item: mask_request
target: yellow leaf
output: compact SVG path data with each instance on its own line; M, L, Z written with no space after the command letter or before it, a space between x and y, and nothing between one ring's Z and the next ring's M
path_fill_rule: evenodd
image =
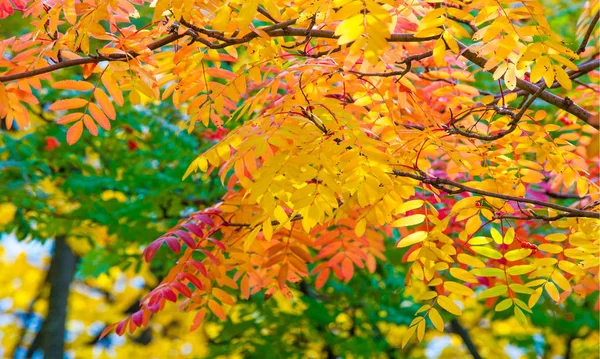
M364 33L364 15L360 14L356 14L348 18L343 21L336 27L335 34L336 36L340 36L338 40L338 45L342 45L350 43L354 41Z
M523 259L530 255L532 251L533 250L525 248L522 248L518 249L512 250L504 254L504 258L509 261L515 261Z
M412 200L403 203L398 207L397 213L405 213L408 211L420 208L423 206L424 202L423 200Z
M423 320L417 324L417 338L420 343L423 340L425 332L425 329L426 325L425 320Z
M414 215L413 215L401 218L393 222L392 226L397 227L402 227L413 226L419 224L423 222L425 218L425 215L421 214L416 214Z
M437 303L445 310L452 314L457 315L457 316L462 315L462 311L458 305L453 301L447 297L442 295L437 298Z
M498 296L503 295L507 292L508 288L506 285L502 284L485 290L480 293L479 292L478 298L480 299L484 299Z
M561 242L566 240L567 239L567 235L566 234L558 233L553 233L555 234L550 234L545 237L545 240L555 242Z
M545 244L541 244L538 246L538 250L543 251L548 253L557 254L562 252L563 251L563 247L559 245L554 244L544 243Z
M457 255L457 260L461 263L477 268L481 268L485 267L485 263L483 262L479 259L467 254L461 253Z
M402 341L401 347L404 348L408 342L412 337L414 334L416 330L416 326L411 326L413 327L409 327L407 331L404 333Z
M562 289L562 290L567 291L571 290L571 286L569 282L560 272L555 270L552 274L551 277L552 281Z
M443 332L444 330L444 322L441 316L437 310L438 309L432 308L431 308L429 312L429 318L434 326L438 331Z
M270 216L263 222L263 224L262 228L264 237L267 241L270 241L272 237L273 233L273 229Z
M544 287L546 291L553 301L558 302L560 298L559 295L559 293L555 285L551 282L547 282L545 286Z
M537 288L531 295L528 301L528 305L531 309L535 305L541 296L542 294L543 288L541 287L539 288Z
M500 232L495 228L491 228L490 233L494 241L498 244L503 244L503 238Z
M514 228L510 227L506 232L504 238L504 244L509 245L513 243L515 236L515 232Z
M509 286L510 289L516 293L531 294L535 291L534 290L521 284L515 283L511 283Z
M498 268L476 268L471 271L474 275L478 276L487 277L503 277L505 274L503 270Z
M554 68L556 76L556 79L561 86L566 89L569 90L572 88L572 84L571 80L566 72L561 66L555 65Z
M447 291L457 294L465 296L472 296L474 293L472 289L465 286L456 282L449 281L445 281L447 282L444 282L444 289Z
M450 269L450 273L454 278L459 279L466 282L473 283L478 283L478 281L476 277L471 273L461 268L455 267L451 268Z
M515 306L514 309L514 313L516 318L519 322L520 324L525 325L527 324L527 319L525 315L521 309Z
M520 275L528 273L534 270L536 267L532 265L516 265L518 266L507 267L506 272L510 275Z
M401 248L413 245L419 243L423 241L427 238L428 234L427 232L423 231L416 231L418 232L414 232L403 238L397 243L397 248Z
M580 197L585 197L588 192L589 187L588 180L583 177L579 177L576 182L577 192Z
M363 219L359 220L355 228L355 233L357 237L361 237L365 233L367 224L367 222L366 218L361 218Z
M515 89L517 82L515 65L511 63L510 63L506 72L504 75L504 80L507 87L511 91Z
M12 222L15 216L17 208L14 204L9 202L5 202L0 204L0 226L2 226Z
M486 257L494 259L500 259L502 258L502 254L498 251L494 249L486 247L480 247L474 246L470 248L475 252Z
M436 40L433 51L433 56L436 66L441 66L445 64L446 63L444 58L446 49L446 45L441 37Z
M513 302L511 298L507 298L505 299L496 305L495 310L497 312L503 311L509 308L513 305Z
M542 79L549 68L550 66L550 62L548 58L544 56L542 56L536 60L535 64L532 69L530 76L530 78L531 82L536 83Z

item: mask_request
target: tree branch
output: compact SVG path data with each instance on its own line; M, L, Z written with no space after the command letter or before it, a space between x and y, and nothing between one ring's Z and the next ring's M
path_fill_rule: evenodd
M594 29L600 18L600 11L597 11L590 24L589 25L587 30L578 49L576 50L576 54L580 54L584 52Z
M454 194L465 192L478 194L484 196L496 198L508 201L514 201L520 203L527 203L536 205L547 208L551 208L565 213L561 217L579 217L600 219L600 213L567 207L551 203L538 200L501 194L487 191L467 186L459 182L443 178L433 177L427 177L424 173L420 175L412 173L394 170L390 173L396 176L401 177L411 178L432 186L438 189ZM458 188L456 190L450 189L447 186Z
M467 330L460 324L456 318L455 318L450 321L450 327L452 331L460 336L467 348L469 352L470 352L474 359L482 359Z
M592 114L574 103L568 97L562 98L546 91L540 93L539 98L552 105L553 105L570 113L584 121L589 123L592 118ZM468 47L460 42L457 43L462 52L462 56L482 68L484 68L487 62L485 58L479 56L475 53L468 49ZM541 89L537 86L528 81L517 79L517 87L533 95ZM497 67L495 67L486 71L490 73L494 73Z

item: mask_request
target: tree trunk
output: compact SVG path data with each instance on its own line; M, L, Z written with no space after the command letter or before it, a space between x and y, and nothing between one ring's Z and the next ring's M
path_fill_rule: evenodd
M65 328L70 285L74 277L76 267L78 258L67 244L65 236L56 236L53 253L49 271L49 276L48 280L51 287L50 291L49 300L48 313L40 331L42 348L44 353L44 358L60 359L64 358L64 352Z

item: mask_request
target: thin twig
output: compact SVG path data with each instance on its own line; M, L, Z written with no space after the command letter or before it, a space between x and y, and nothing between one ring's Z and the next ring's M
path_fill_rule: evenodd
M586 48L592 33L594 29L600 18L600 11L597 11L595 15L591 21L579 47L576 51L576 54L580 54L585 51Z

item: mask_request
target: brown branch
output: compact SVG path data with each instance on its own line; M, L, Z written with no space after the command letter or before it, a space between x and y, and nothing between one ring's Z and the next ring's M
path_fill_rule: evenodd
M543 201L491 192L467 186L459 182L443 178L435 177L428 177L425 173L417 174L395 170L393 170L390 174L400 177L412 178L426 184L428 184L438 189L454 194L465 192L477 194L484 196L496 198L508 201L514 201L520 203L526 203L554 209L576 217L591 218L600 219L600 213L567 207ZM457 189L451 189L448 187L453 187Z
M542 91L539 96L539 98L556 107L564 110L572 114L582 120L589 123L592 119L592 114L574 103L568 97L562 98L546 91ZM479 56L470 50L463 43L457 42L462 52L462 56L482 68L484 68L487 62L485 58ZM528 81L517 79L517 87L533 95L541 89L537 86ZM487 70L487 72L494 73L497 67Z
M363 72L353 70L347 71L360 77L389 77L398 76L403 77L411 70L413 61L417 61L433 56L433 51L428 51L423 53L410 56L407 57L401 61L397 62L399 64L405 64L406 68L402 70L393 71L387 72L377 72L373 73Z
M220 49L235 45L245 43L260 36L257 33L251 32L240 38L228 38L218 31L200 28L182 19L182 24L189 28L186 32L179 34L175 32L163 38L152 43L146 47L150 50L155 50L169 44L186 36L192 37L192 40L200 42L212 49ZM58 63L33 70L8 75L0 76L0 82L6 82L31 77L65 68L92 63L98 63L104 61L125 61L140 56L140 54L131 51L121 54L112 54L108 56L91 56L77 59L62 61ZM316 38L330 39L334 40L340 38L332 31L307 28L298 28L288 27L296 23L296 19L292 19L262 28L270 37L276 37L293 36L304 37L308 36ZM391 35L388 39L389 42L422 42L438 38L440 36L435 36L424 38L418 38L411 34L396 34ZM201 37L197 34L202 34L208 37L221 41L221 43L213 43Z
M494 141L499 139L515 131L518 126L520 120L531 105L541 94L545 89L545 85L542 85L536 93L525 101L520 110L516 115L511 111L508 115L513 118L509 124L509 128L492 135L482 135L475 133L465 131L454 126L454 122L452 122L453 127L446 132L453 134L457 134L461 135L465 137L487 141Z
M98 63L104 61L123 61L137 57L140 55L132 51L125 54L112 54L108 56L92 56L76 59L62 61L55 64L33 70L23 72L19 73L0 76L0 82L6 82L39 75L65 68L92 63ZM190 34L186 32L182 34L173 33L148 45L148 49L153 50L164 46Z
M473 357L475 359L482 359L482 358L472 340L467 330L460 324L456 318L453 318L450 322L450 327L452 331L460 336L463 341L469 352Z
M584 52L594 29L600 18L600 11L597 11L595 15L591 21L579 47L576 51L576 54L580 54Z

